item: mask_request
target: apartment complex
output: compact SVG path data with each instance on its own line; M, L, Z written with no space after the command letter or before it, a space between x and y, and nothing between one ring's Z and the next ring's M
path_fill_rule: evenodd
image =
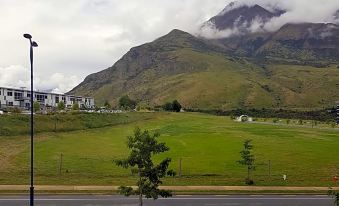
M95 106L94 102L94 98L90 97L84 97L71 95L61 94L50 93L46 92L35 91L33 92L34 98L33 96L34 101L40 103L42 109L46 109L53 108L57 107L58 103L62 101L65 103L65 108L71 108L74 104L78 104L80 109L91 109ZM31 95L30 90L23 89L19 89L0 87L0 108L17 107L29 110L30 108L30 99Z

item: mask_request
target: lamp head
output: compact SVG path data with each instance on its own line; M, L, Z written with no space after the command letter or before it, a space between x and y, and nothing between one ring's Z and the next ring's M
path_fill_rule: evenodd
M23 38L32 39L32 36L29 34L24 34L23 36L25 37Z
M38 45L34 40L32 43L32 47L38 47Z

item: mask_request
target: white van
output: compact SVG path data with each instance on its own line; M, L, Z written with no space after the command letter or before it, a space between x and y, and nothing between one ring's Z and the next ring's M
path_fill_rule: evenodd
M4 114L4 112L0 110L0 115Z

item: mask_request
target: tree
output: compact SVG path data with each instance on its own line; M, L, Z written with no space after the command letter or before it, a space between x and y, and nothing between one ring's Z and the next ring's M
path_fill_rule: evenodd
M166 111L173 111L173 107L172 103L168 102L166 103L161 107Z
M330 189L328 192L328 195L334 199L334 204L337 206L339 206L339 192L336 191L331 188Z
M176 100L175 99L172 103L170 102L165 103L162 107L165 111L169 111L180 112L182 107L180 103Z
M110 104L107 100L105 100L104 107L107 109L111 109L112 108Z
M180 103L176 100L175 99L172 103L173 111L178 112L180 112L182 107Z
M35 112L40 111L40 103L35 101L33 104L33 111Z
M130 99L128 95L126 95L122 96L119 100L119 106L126 109L134 109L136 106L136 101L135 101L131 99Z
M78 103L74 103L72 107L72 110L76 111L79 110L79 104Z
M172 170L168 170L169 163L171 162L171 158L167 158L163 160L157 165L153 164L152 156L168 151L170 149L163 143L158 143L157 139L160 135L159 133L155 133L151 135L147 130L141 132L140 128L136 128L134 132L134 136L129 136L127 140L127 145L130 150L130 153L127 159L120 160L116 160L115 163L119 166L125 168L131 168L132 172L136 173L137 172L139 179L137 182L137 189L134 191L132 187L120 186L119 189L119 193L127 196L134 195L139 195L139 205L142 206L143 202L142 197L157 199L159 195L162 197L171 197L171 191L158 189L158 185L162 184L161 178L168 176L175 176L175 172Z
M254 184L253 180L250 177L250 172L253 170L255 170L255 164L254 166L255 160L254 156L252 153L253 146L252 144L252 140L245 140L243 144L244 147L242 151L240 152L242 160L238 161L239 164L247 166L247 177L245 180L246 184L250 185Z
M57 105L57 109L60 111L65 109L65 105L64 101L60 101Z

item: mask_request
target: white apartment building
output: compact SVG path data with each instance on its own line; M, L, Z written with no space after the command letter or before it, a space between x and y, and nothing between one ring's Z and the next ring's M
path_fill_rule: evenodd
M65 107L70 108L75 104L78 104L80 109L91 109L95 107L94 98L90 97L84 97L71 95L61 94L49 93L47 92L33 91L34 99L35 102L39 102L42 108L53 108L57 107L58 103L62 101L65 103ZM17 107L26 109L30 110L30 90L23 89L19 89L0 87L0 109L10 107Z

